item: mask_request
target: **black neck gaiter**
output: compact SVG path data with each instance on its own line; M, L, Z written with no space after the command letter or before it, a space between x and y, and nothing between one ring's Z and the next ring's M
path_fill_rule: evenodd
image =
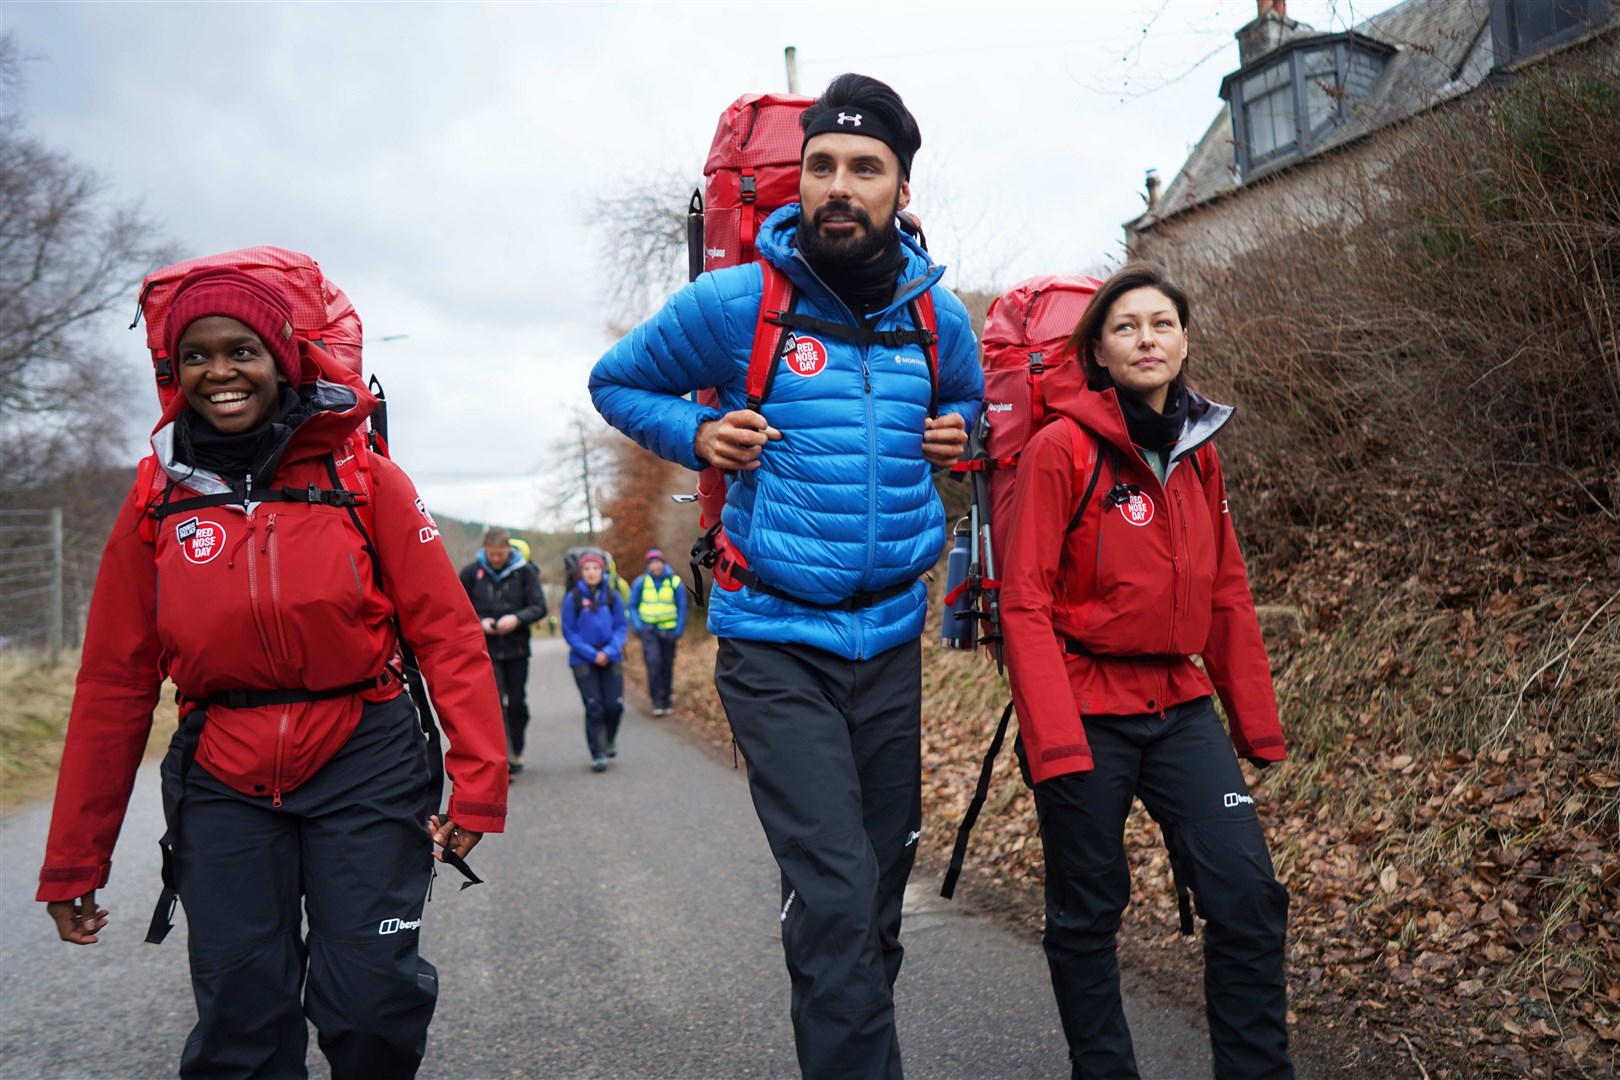
M814 244L802 250L817 276L859 317L863 319L888 306L893 301L904 260L903 249L897 231L892 231L889 242L872 261L853 265L818 259Z
M1127 391L1116 390L1116 395L1130 437L1134 445L1154 451L1165 451L1180 438L1188 416L1189 394L1173 388L1167 398L1164 412L1155 411L1145 399Z
M176 420L176 456L181 463L213 472L228 482L238 481L249 474L263 477L267 481L286 442L311 411L293 388L282 386L277 417L251 431L234 435L222 434L193 410L184 410Z

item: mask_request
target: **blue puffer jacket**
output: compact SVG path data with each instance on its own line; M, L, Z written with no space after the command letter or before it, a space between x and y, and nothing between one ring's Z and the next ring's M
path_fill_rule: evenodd
M604 581L593 590L580 580L571 592L561 600L561 630L569 649L568 663L572 666L593 664L598 651L604 652L611 663L620 663L628 629L625 603L614 588Z
M922 633L927 593L918 577L935 563L945 541L944 515L921 447L929 398L928 372L922 346L886 347L814 334L827 352L826 366L806 376L783 360L762 412L784 437L765 446L758 469L734 477L723 516L726 534L761 580L790 594L823 604L917 580L909 592L857 611L820 610L750 589L712 591L707 625L716 636L813 646L850 659L871 658ZM747 367L761 301L762 275L757 263L705 273L612 348L595 366L590 383L593 402L608 422L663 458L700 470L693 443L699 425L723 413L679 396L700 387L718 386L723 412L745 408ZM906 238L906 262L894 303L877 315L877 329L911 329L910 300L931 288L940 337L938 395L940 413L959 413L971 430L984 387L969 317L959 299L938 284L944 270ZM815 275L794 244L800 208L792 203L769 217L757 242L762 255L785 272L801 292L799 313L852 325L854 314Z

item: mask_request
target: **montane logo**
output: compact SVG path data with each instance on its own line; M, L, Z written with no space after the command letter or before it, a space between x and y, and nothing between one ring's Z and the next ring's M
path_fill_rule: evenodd
M391 935L402 931L418 929L421 925L421 919L405 920L394 918L381 920L378 930L379 935Z
M1246 794L1232 793L1227 793L1224 797L1224 806L1227 808L1234 808L1243 805L1254 805L1254 801L1252 797Z
M780 922L785 922L791 907L796 898L796 890L792 890L783 904L779 917Z

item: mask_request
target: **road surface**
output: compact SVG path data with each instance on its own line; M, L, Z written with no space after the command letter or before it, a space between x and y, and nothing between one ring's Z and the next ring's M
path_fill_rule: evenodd
M684 735L675 720L627 714L617 762L603 775L589 772L578 698L558 641L539 639L531 668L529 766L511 790L509 832L488 838L471 860L487 884L458 892L454 876L440 879L425 917L422 952L439 966L442 988L422 1077L796 1077L788 1014L788 986L778 935L779 879L748 798L745 776ZM158 886L156 841L162 831L155 765L143 768L102 901L114 918L96 947L60 943L33 892L48 820L48 805L22 807L0 822L0 1075L9 1079L172 1076L194 1013L185 966L184 919L162 947L141 942ZM1067 1077L1066 1053L1038 941L936 896L937 880L918 874L910 891L903 940L908 951L895 996L903 1052L910 1077ZM1135 987L1127 1002L1144 1078L1210 1076L1201 1018ZM328 1075L311 1034L311 1076Z

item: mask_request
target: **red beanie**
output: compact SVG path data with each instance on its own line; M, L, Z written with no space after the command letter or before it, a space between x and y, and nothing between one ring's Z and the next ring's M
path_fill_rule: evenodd
M605 560L599 555L592 553L588 553L579 557L576 565L580 568L593 563L605 570Z
M294 388L301 383L301 364L293 327L291 302L280 288L232 267L214 267L194 270L181 279L165 319L164 344L169 356L174 359L182 333L197 319L210 316L224 316L237 320L253 330L270 351L281 373Z

